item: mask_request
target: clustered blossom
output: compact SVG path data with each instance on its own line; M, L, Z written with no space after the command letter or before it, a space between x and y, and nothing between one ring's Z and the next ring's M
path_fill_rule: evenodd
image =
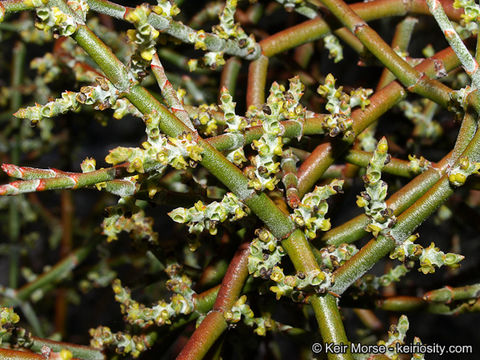
M204 135L217 135L218 125L213 112L218 111L217 105L213 104L210 105L206 104L201 104L194 113L190 115L194 123L198 127L202 127Z
M364 276L355 283L355 287L363 293L371 294L376 293L379 288L388 286L394 282L399 282L403 276L405 276L410 270L403 264L396 266L383 275L379 277L369 274Z
M119 233L126 232L130 234L134 240L141 241L147 241L157 245L158 241L158 234L153 229L153 218L146 216L143 210L139 210L129 217L123 214L114 214L105 218L102 224L103 234L107 237L107 241L110 242L118 239Z
M243 320L246 325L251 327L255 327L254 331L257 335L264 336L266 335L266 331L270 330L274 327L274 322L270 318L266 316L258 317L259 318L254 317L254 313L248 304L246 304L247 296L243 295L237 300L230 310L226 311L224 315L226 321L234 324L239 322L243 315Z
M329 34L323 38L325 46L328 49L329 53L329 58L333 59L334 63L336 63L340 62L343 58L343 49L340 43L338 38L334 35L333 34Z
M323 186L316 186L313 192L307 193L303 198L301 202L291 215L296 224L303 228L306 235L309 239L314 239L318 230L327 231L330 229L331 225L330 220L324 217L328 210L328 204L326 200L331 196L340 192L343 185L343 180L334 179L330 184Z
M46 31L52 29L62 36L70 36L76 32L78 24L76 19L72 16L63 12L62 10L55 6L51 7L44 6L47 1L33 0L31 4L38 8L36 11L39 21L35 24L38 29ZM67 2L76 15L81 17L85 21L89 6L85 0L71 0Z
M455 0L453 4L453 7L457 9L463 9L465 13L461 15L462 18L467 24L471 22L478 22L480 19L480 8L478 4L476 4L474 0Z
M241 48L246 48L248 53L252 53L255 52L257 44L253 35L248 36L239 24L235 22L234 16L237 6L237 0L226 0L225 6L219 17L220 23L212 28L212 32L221 38L227 40L229 39L236 40ZM205 65L215 68L224 65L225 61L223 57L223 52L208 52L204 58Z
M436 110L438 106L430 100L423 99L421 102L414 102L402 101L399 105L400 109L403 110L405 116L413 122L415 126L412 134L416 137L426 138L434 140L441 136L443 132L441 125L433 119Z
M89 333L92 338L89 345L96 349L114 348L116 353L124 355L130 355L134 358L138 357L152 345L148 340L148 338L144 335L131 335L127 333L119 332L113 333L109 327L104 326L100 326L95 329L90 329Z
M388 339L385 341L382 340L378 342L378 345L386 345L386 351L385 356L390 359L395 360L399 358L399 354L397 354L396 349L396 344L404 344L405 340L406 334L409 328L409 322L407 316L403 315L399 318L397 325L391 325L390 329L388 333ZM423 359L423 354L413 354L412 359ZM415 337L413 343L414 344L421 344L420 338Z
M132 299L129 288L122 287L120 279L116 279L113 283L113 290L115 294L115 300L121 304L121 310L124 315L125 320L129 323L144 328L154 324L161 326L167 324L171 324L172 319L181 314L190 314L194 309L194 298L195 292L191 289L192 281L185 275L180 274L181 267L176 264L171 264L164 270L170 278L166 283L167 289L174 293L169 302L162 300L159 301L150 308Z
M366 129L356 137L359 142L360 146L362 150L368 152L372 152L374 151L376 147L378 142L374 136L375 130L371 127L369 127Z
M258 121L263 126L264 133L259 140L254 140L252 146L259 154L252 158L252 162L255 167L254 171L247 171L247 175L250 179L249 186L259 191L264 189L273 190L280 179L275 176L280 170L280 164L275 158L282 155L284 126L279 122L283 120L292 120L298 122L302 125L307 115L307 111L299 102L303 94L304 87L297 76L289 80L290 84L288 92L285 90L284 86L274 82L271 87L269 96L266 103L261 110L251 107L247 114L247 118L251 119L250 124L255 125Z
M159 129L160 119L157 113L152 113L145 117L147 140L142 144L142 148L136 147L137 148L118 147L112 150L106 158L106 162L114 165L124 162L130 163L127 169L130 172L137 172L142 173L154 171L161 172L168 165L178 169L186 169L188 165L195 166L197 161L201 161L203 148L197 144L191 133L185 133L177 137L167 137L162 134ZM189 163L186 159L190 159Z
M285 254L285 250L281 246L276 238L267 229L263 228L255 231L256 236L250 244L250 252L248 258L248 272L255 277L260 277L268 279L272 273L272 269L280 263L282 258Z
M8 341L10 345L22 347L29 348L33 345L33 340L30 332L23 328L16 325L20 321L20 317L15 313L11 307L0 307L0 344L2 343L2 339L4 335L9 334L14 334ZM4 294L6 289L2 289L2 291Z
M102 77L97 77L95 86L83 86L79 92L66 91L62 93L61 97L49 102L44 105L37 104L34 106L19 109L14 115L19 118L28 119L34 124L46 118L52 118L70 111L79 112L81 104L88 105L93 105L95 109L102 110L110 108L116 110L113 116L119 119L128 113L132 113L136 115L140 115L139 110L134 110L132 105L125 99L119 99L119 92L110 81Z
M358 252L357 246L350 244L342 244L338 246L331 245L324 247L319 250L319 256L317 256L317 260L319 264L322 269L327 269L331 271L335 270L341 266L354 255Z
M465 157L459 160L459 165L450 170L449 175L449 180L452 185L456 187L463 185L466 181L468 177L473 174L478 174L480 169L480 162L473 162Z
M196 202L194 206L190 208L179 208L175 209L168 214L175 222L182 223L186 223L189 227L189 233L199 233L206 229L210 234L215 235L217 232L217 224L226 221L226 220L235 221L240 219L247 215L248 210L242 202L232 193L227 193L219 203L215 201L207 205L206 205L201 201Z
M420 156L420 158L418 158L414 155L408 155L409 163L409 169L415 174L421 173L427 170L431 165L430 161L426 160L423 156Z
M391 209L387 207L385 200L386 199L388 186L381 178L381 172L383 168L390 160L390 156L388 153L388 147L386 139L382 138L379 142L367 168L366 174L363 178L365 183L366 190L362 192L360 196L357 196L357 206L365 208L365 212L370 221L365 230L370 232L376 237L380 234L387 234L396 223L396 219Z
M41 78L45 84L53 82L61 73L61 68L59 65L58 59L51 53L47 53L42 57L38 57L32 60L30 64L30 68L36 70L39 75L43 75Z
M276 294L277 300L284 296L289 296L295 300L301 300L304 298L303 291L306 291L310 289L317 293L325 293L334 284L334 278L331 272L318 269L313 270L305 273L299 272L294 275L285 275L282 268L275 266L269 278L277 284L270 287L270 290Z
M159 31L154 28L148 21L148 16L151 12L151 7L147 4L138 5L135 9L126 13L125 18L129 22L133 23L136 28L135 30L131 29L126 32L130 40L137 45L140 57L134 55L132 58L132 71L139 72L143 70L145 63L148 64L151 62L152 58L156 51L155 47L157 39L159 35Z
M220 107L223 111L225 120L227 127L225 131L230 134L237 135L242 135L244 131L248 124L247 120L243 117L236 115L235 110L236 103L233 100L227 88L223 87L221 90L221 95L220 99L221 103ZM236 149L230 150L226 157L235 164L240 165L247 160L244 153L243 146L241 146Z
M391 252L390 257L392 259L397 259L400 261L405 262L406 259L417 260L419 261L420 266L418 270L426 274L435 272L435 267L439 268L445 265L451 268L455 268L459 266L459 262L463 260L464 256L453 253L445 253L439 250L432 241L429 247L424 248L419 244L414 243L418 236L419 235L412 235L399 245Z
M153 6L152 9L156 14L160 15L169 19L179 14L180 10L176 4L172 1L168 0L157 0L157 5Z
M2 340L1 340L3 335L9 332L15 324L19 322L20 318L13 310L13 308L1 307L0 310L0 345Z
M282 182L285 188L285 192L288 205L293 209L297 207L300 202L300 199L298 189L297 163L299 159L294 153L291 148L290 148L282 152L281 169L283 174L282 178Z
M317 90L318 93L327 100L326 110L330 112L330 115L326 116L322 125L327 133L328 132L330 136L334 137L343 132L347 137L350 133L353 121L351 117L352 107L360 106L362 110L370 103L369 96L373 93L373 89L365 89L361 88L351 91L350 95L343 92L343 87L336 88L335 85L336 80L332 74L328 74L325 79L325 83L319 86Z

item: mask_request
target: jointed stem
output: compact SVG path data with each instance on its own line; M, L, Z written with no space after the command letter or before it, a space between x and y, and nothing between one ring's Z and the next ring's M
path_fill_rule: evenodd
M231 309L240 294L245 281L248 275L248 257L250 252L248 243L245 243L240 246L230 264L224 277L217 296L213 309L202 321L176 359L180 360L193 359L199 359L203 358L213 344L227 327L227 323L224 317L224 312Z
M248 181L242 172L206 141L202 139L196 134L192 134L203 149L201 164L238 196L265 224L276 238L283 240L283 245L298 272L307 269L319 268L309 244L300 230L294 231L295 227L289 216L281 211L265 193L258 194L248 188ZM91 32L89 28L83 25L79 25L73 37L82 48L88 53L114 85L120 87L125 93L125 97L144 114L157 113L160 118L160 130L169 136L176 137L184 133L191 133L191 130L172 114L161 104L144 88L136 84L125 87L128 77L124 78L120 75L128 72L111 51ZM333 308L323 309L314 311L333 311ZM338 322L336 332L340 331L338 327L344 327ZM326 331L332 331L329 327ZM316 303L311 304L316 307Z
M461 127L454 150L448 154L434 167L419 175L390 197L387 201L387 206L393 210L396 215L400 214L410 206L439 180L442 172L460 156L474 135L476 128L476 123L472 116L466 116ZM364 213L327 232L323 236L321 240L329 244L338 245L355 241L367 234L364 228L368 223L368 219Z
M400 101L406 98L407 94L402 86L396 80L371 96L370 100L370 104L365 110L357 109L352 114L353 124L352 126L355 134L359 134L366 128L373 123L382 115ZM333 163L334 159L342 153L348 146L348 144L333 147L331 141L320 145L312 152L312 154L301 166L298 173L299 179L299 190L300 194L306 193L321 176L326 169ZM448 71L458 66L459 62L453 51L449 47L437 54L433 57L425 60L420 64L416 66L417 71L421 71L430 76L435 76L438 68L444 69Z
M333 287L332 291L341 294L355 281L367 271L379 260L393 250L397 244L402 242L450 196L453 192L453 188L448 179L448 174L445 174L420 198L397 218L397 225L392 229L390 237L382 236L372 240L366 245L353 257L335 272L335 277L336 281ZM458 141L455 148L455 153L459 158L467 157L472 161L476 161L480 160L480 132L477 128L475 135L466 147L464 151L458 156L458 152L464 145L463 141ZM464 116L471 125L472 121L467 119L473 116L468 113ZM458 160L454 162L457 164Z

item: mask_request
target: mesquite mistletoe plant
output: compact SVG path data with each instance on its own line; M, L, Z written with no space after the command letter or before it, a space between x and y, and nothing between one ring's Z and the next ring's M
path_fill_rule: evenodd
M403 313L414 310L438 314L435 324L444 324L440 316L480 311L480 292L472 232L478 228L480 137L477 122L480 112L480 7L472 0L377 0L347 4L342 0L250 0L202 1L162 0L124 4L103 0L0 0L1 79L0 86L0 145L5 184L0 185L0 209L3 213L2 274L0 292L0 358L28 359L207 358L264 358L393 359L428 359L431 348L421 348L422 338L406 333L412 324L415 332L421 329ZM353 344L376 345L361 352ZM408 351L399 351L401 344L416 345Z

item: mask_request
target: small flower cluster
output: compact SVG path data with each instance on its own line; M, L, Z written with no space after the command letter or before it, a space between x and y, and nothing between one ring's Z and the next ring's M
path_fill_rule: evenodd
M240 219L246 216L248 212L248 208L232 193L227 193L223 198L221 202L213 202L207 205L206 205L201 201L196 202L194 206L190 208L177 208L167 214L176 222L181 223L186 223L189 227L189 233L201 233L204 229L208 230L210 234L215 235L217 232L217 224L226 220L235 221Z
M171 324L171 320L178 315L183 314L190 314L194 309L194 297L195 293L191 288L192 283L191 279L184 275L179 274L181 268L177 263L169 266L164 270L170 278L166 283L167 289L174 293L169 302L161 300L151 307L147 307L131 298L130 289L122 287L120 279L116 279L113 283L112 287L115 294L115 300L121 304L121 312L125 315L125 319L128 323L136 325L142 328L155 324L159 326L167 324Z
M20 317L13 310L13 308L7 307L0 307L0 344L2 343L2 339L5 334L15 334L8 339L10 346L17 346L21 347L30 348L33 344L33 340L30 332L23 328L15 325L20 321ZM5 294L14 290L2 288L2 293Z
M378 293L378 288L388 286L394 282L399 282L403 276L404 276L410 271L403 263L391 269L386 273L379 277L369 274L364 276L355 283L355 287L363 293L370 294L374 294Z
M125 214L115 214L104 218L102 224L103 234L107 237L107 241L110 242L118 239L118 234L123 231L129 233L134 240L139 241L147 241L154 244L158 244L158 234L153 229L153 218L145 216L144 210L139 210L128 218Z
M370 103L369 96L373 93L373 89L366 89L360 88L352 91L349 95L343 92L343 87L336 88L335 85L336 80L332 74L327 74L324 85L320 85L317 90L318 94L327 99L326 110L330 112L330 115L325 118L323 125L324 129L328 132L330 136L334 137L343 132L347 137L350 133L353 121L350 116L353 107L360 106L362 110Z
M319 261L319 264L322 269L327 269L333 272L335 270L342 265L354 255L358 252L357 246L350 244L342 244L337 247L333 245L327 246L320 249L319 254L321 256L317 256L317 260Z
M52 29L62 36L70 36L76 32L78 24L75 18L72 16L63 12L60 8L43 6L43 1L39 1L34 5L38 6L36 12L38 20L35 25L38 29L46 31ZM75 1L69 1L78 8L78 14L82 16L84 20L89 9L88 5L85 0L77 0Z
M111 269L108 263L104 257L92 270L87 273L87 277L79 281L78 287L82 293L86 293L94 288L103 288L109 286L117 276L117 272Z
M15 324L19 322L20 318L13 310L13 308L1 307L0 310L0 343L1 345L3 335L11 331Z
M79 111L82 104L89 105L94 105L94 109L103 110L109 108L119 109L120 113L113 116L119 118L125 114L129 106L124 104L129 100L124 100L119 103L119 93L110 81L102 77L96 77L96 86L85 86L81 88L79 92L64 91L60 98L51 101L44 105L37 104L34 106L19 109L14 115L19 118L29 119L34 125L45 118L51 118L70 111Z
M32 60L30 64L31 69L37 70L38 74L43 76L41 78L45 84L51 83L58 78L61 73L61 69L58 61L56 57L51 53L46 53L43 57L39 57Z
M194 112L190 112L190 116L192 119L194 124L197 128L200 127L202 128L202 132L206 135L217 135L218 125L217 121L213 113L219 110L217 106L213 104L210 105L206 104L202 104L197 107Z
M153 9L153 12L164 17L168 19L170 19L180 13L180 10L177 5L173 1L169 0L157 0L157 5L153 6L152 11Z
M365 214L369 217L370 221L366 228L367 231L372 233L375 238L380 234L387 234L396 223L396 219L391 209L387 207L385 200L387 193L388 186L385 182L381 180L381 170L390 160L390 156L388 153L388 147L386 139L382 138L379 142L367 167L366 174L363 178L365 183L366 191L363 191L360 196L357 196L357 206L365 208Z
M472 162L467 158L465 157L459 160L459 165L449 171L449 180L452 185L456 187L462 186L466 181L468 177L473 174L478 174L480 169L480 162Z
M445 265L451 268L455 268L459 267L459 262L463 260L464 256L453 253L445 253L439 250L439 248L432 242L428 248L424 248L420 245L414 243L418 236L419 235L411 235L410 237L392 251L390 255L390 259L397 259L403 262L408 258L414 260L419 260L420 268L417 270L425 274L434 273L435 271L435 267L439 268Z
M304 228L305 233L308 238L313 239L316 237L316 233L319 229L323 231L328 231L331 226L330 220L325 218L325 216L328 210L328 204L326 200L331 196L341 192L343 184L343 180L334 179L330 184L323 186L316 186L313 192L307 193L303 198L301 202L291 215L291 217L296 224Z
M126 32L131 42L137 45L138 56L136 53L132 58L131 64L133 72L137 73L144 70L145 65L147 65L151 62L152 58L156 51L155 47L157 39L159 35L159 31L154 28L148 21L148 17L152 10L148 4L142 4L125 14L125 19L135 25L135 30L131 29Z
M300 80L299 75L289 79L289 88L284 97L284 108L283 115L286 120L294 121L300 124L303 131L303 125L305 120L308 116L313 115L299 102L304 94L304 90L305 88L303 84ZM300 140L303 132L300 132L296 140Z
M121 332L112 333L111 328L104 326L100 326L95 329L90 329L89 333L92 338L89 345L97 349L103 349L109 347L114 348L116 353L123 355L131 355L134 359L140 356L142 352L146 351L151 345L146 336L142 335L132 335Z
M419 159L414 155L408 155L409 163L409 168L412 173L417 174L421 173L427 170L431 165L431 163L422 156L421 155Z
M285 254L284 250L281 246L276 238L265 228L262 228L255 231L256 236L250 244L250 253L248 257L248 272L255 277L261 277L265 279L269 279L272 273L272 269L280 263L282 258Z
M280 179L275 176L280 170L280 163L276 161L275 157L282 155L283 140L282 136L284 129L280 122L282 120L292 120L303 124L308 111L299 103L304 87L297 76L289 80L290 84L288 91L281 85L276 82L272 84L267 102L261 111L253 107L248 110L247 116L250 120L251 126L260 121L264 131L264 133L259 140L254 140L252 146L259 153L251 160L256 170L246 172L249 179L249 186L257 190L273 190Z
M286 197L288 205L293 209L297 208L300 202L300 199L298 191L297 163L299 160L297 156L293 152L291 148L290 148L282 152L281 169L283 174L282 178L282 182L285 188Z
M409 328L409 322L407 316L403 315L399 318L397 325L391 325L390 329L388 333L388 339L385 341L382 340L378 342L378 345L384 345L386 348L385 356L390 359L393 360L399 359L399 354L397 354L396 349L397 349L396 344L404 344L406 334ZM424 358L422 354L413 354L412 359L422 359ZM415 336L413 344L418 345L422 343L419 338Z
M424 98L421 102L414 102L402 101L398 106L403 111L405 116L413 122L415 126L413 132L414 137L426 138L434 140L441 136L443 132L441 125L432 119L438 106L431 101Z
M256 326L254 331L257 335L261 336L265 336L267 331L272 329L275 323L268 317L261 317L255 318L252 310L248 304L246 304L247 296L243 295L237 300L230 310L225 311L224 316L226 321L233 324L238 323L241 319L243 314L243 320L246 325L252 327Z
M477 22L477 24L480 20L480 8L478 4L476 4L474 0L455 0L453 4L454 9L463 9L465 13L461 15L462 18L467 24L471 22Z
M158 127L150 126L148 118L147 121L147 134L149 134L148 140L142 144L142 148L134 148L118 147L110 151L109 155L105 158L106 162L114 165L125 162L130 163L126 171L144 173L154 171L161 172L168 164L177 169L186 169L189 164L192 167L196 165L195 161L199 161L202 159L201 154L203 150L193 139L192 134L186 133L176 138L170 137L166 137L160 133ZM188 158L190 158L190 162L186 163Z
M317 293L325 293L333 285L334 279L333 275L328 271L321 271L319 268L306 273L300 272L294 275L284 275L283 269L276 265L272 270L270 277L276 284L269 289L276 294L277 300L284 296L289 296L293 299L299 301L304 298L302 291L308 290L310 288Z
M225 120L227 127L226 132L236 135L243 135L243 133L248 124L246 118L236 115L235 110L236 103L233 100L227 88L223 87L221 90L221 95L220 99L221 103L220 107L223 111ZM244 153L243 146L241 146L236 149L231 150L227 155L228 159L238 166L247 161Z
M23 41L27 43L31 43L35 44L42 45L53 40L53 34L50 32L41 30L36 28L34 20L30 18L25 18L27 19L22 19L22 25L19 33Z
M333 59L334 63L336 63L340 62L343 58L343 49L340 43L338 38L334 35L333 34L329 34L323 38L325 46L328 49L329 53L329 58Z
M221 38L226 40L231 39L237 41L240 48L246 48L248 53L252 53L255 52L257 44L253 35L248 36L238 23L235 23L234 16L237 6L237 0L226 0L225 6L219 18L220 24L212 27L212 32ZM212 52L205 53L204 63L212 68L216 68L225 64L224 53L222 52ZM198 34L194 45L197 49ZM206 51L206 46L204 45L201 47Z
M377 141L375 137L374 138L375 129L371 127L369 127L357 136L357 138L359 141L360 146L363 151L369 152L373 152L376 148L378 142Z
M160 130L160 117L157 112L153 112L144 117L146 128L147 140L142 144L142 148L138 147L134 148L118 147L112 150L106 158L106 162L114 165L124 162L128 162L127 171L143 173L153 171L162 172L168 164L177 169L186 169L188 165L193 167L196 166L196 161L201 161L203 148L197 144L194 138L194 134L188 133L184 133L176 138L164 136ZM149 195L153 196L155 192L153 192ZM189 163L186 159L190 159Z

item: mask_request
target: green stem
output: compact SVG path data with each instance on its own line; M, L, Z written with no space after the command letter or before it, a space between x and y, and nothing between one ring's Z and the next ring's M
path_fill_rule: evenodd
M188 114L185 110L182 104L178 98L176 91L168 79L166 75L163 67L161 63L157 54L155 53L152 58L151 67L152 71L159 86L163 97L165 101L170 108L171 111L175 113L178 118L187 126L193 131L196 131L192 123Z
M378 119L383 114L400 101L406 98L407 94L404 89L398 82L394 81L387 86L370 97L370 105L363 110L359 109L355 110L352 114L353 123L352 127L355 134L359 134ZM305 194L316 182L322 175L325 170L333 163L336 157L342 154L347 148L349 144L341 144L334 147L332 141L320 145L313 151L311 156L303 162L298 171L299 183L298 187L301 195ZM433 57L425 60L420 64L416 66L417 71L423 72L429 76L436 76L437 72L439 68L448 71L458 66L459 62L453 51L449 48L438 53Z
M248 75L247 98L247 107L254 106L260 108L265 102L265 91L267 74L268 64L268 57L261 55L259 59L252 61L249 67Z
M39 276L33 281L24 285L10 295L9 293L7 298L3 299L2 306L15 306L20 302L28 300L31 294L37 290L44 288L55 282L64 278L80 263L84 260L94 247L95 243L91 243L74 251L55 265L51 269Z
M412 67L404 60L392 50L392 48L359 16L342 0L322 0L322 2L340 22L356 35L365 46L383 65L389 69L408 90L430 99L447 108L453 90L441 83L437 81L424 78L422 73Z
M0 347L0 360L41 360L45 359L44 356L37 354L29 352L23 351L14 350L6 349L1 349Z
M29 337L32 343L28 350L34 351L36 353L32 353L24 351L18 352L27 356L33 356L31 357L10 357L6 355L16 356L16 353L9 354L1 352L6 351L11 351L13 350L0 349L0 359L45 359L44 355L34 354L37 353L41 353L43 348L47 347L55 352L59 352L63 349L69 350L75 359L92 360L105 360L106 358L102 351L86 346L63 342L59 342L47 339L36 337ZM8 333L1 336L0 339L5 343L11 343L11 335Z
M448 179L448 174L444 174L440 180L412 205L397 218L398 221L396 225L391 231L388 237L382 236L372 240L334 273L336 281L332 289L336 293L341 294L355 281L367 271L379 260L393 250L397 244L401 244L416 228L438 208L454 191ZM480 160L480 131L476 131L475 135L459 158L467 157L470 161L476 161ZM458 159L454 164L458 164ZM467 118L472 115L466 115Z
M463 122L453 151L448 154L434 167L419 175L390 197L387 201L387 206L393 210L395 215L400 214L410 206L440 179L441 172L445 170L448 165L456 160L464 150L473 136L476 128L475 119L471 116L466 116ZM368 223L368 219L366 215L362 214L327 232L323 236L321 240L329 244L338 245L355 241L368 234L364 229Z
M451 23L442 7L441 3L437 0L428 0L426 1L431 12L437 22L449 44L455 52L457 56L460 60L465 70L472 80L472 84L475 89L479 89L480 85L480 71L478 71L479 65L470 53Z
M408 49L415 25L418 23L418 19L411 17L406 17L397 25L393 40L391 45L392 49L402 53L408 54ZM391 81L395 80L395 76L387 69L384 69L381 76L377 86L377 91L388 85Z
M126 168L129 164L125 164L119 165L109 168L97 170L85 173L76 173L64 172L52 169L40 169L19 167L9 164L3 164L2 169L12 176L17 176L18 173L30 176L29 180L20 180L8 184L0 185L0 195L16 195L24 193L61 189L74 189L91 186L100 183L132 175L127 173Z
M226 61L221 74L220 84L219 88L225 87L232 96L233 98L235 93L237 80L241 67L241 62L237 57L232 57ZM220 93L219 96L220 99Z
M349 344L343 325L340 313L337 306L335 297L329 294L322 296L313 296L308 300L313 307L317 321L320 325L320 332L324 343L342 344L346 345ZM328 360L353 360L353 359L348 346L346 353L327 353Z
M425 301L432 302L438 302L449 303L453 301L460 301L480 298L480 284L474 284L461 287L453 288L449 286L439 289L430 291L425 294L423 298Z
M224 40L217 35L212 33L205 33L205 44L208 51L221 52L251 60L258 58L260 55L260 48L258 44L252 53L245 47L242 48L236 40ZM196 33L195 30L183 24L182 22L167 18L152 12L148 18L149 23L155 28L180 40L185 43L191 43L190 37ZM91 9L99 13L108 15L115 18L123 20L126 13L134 9L104 0L87 0Z
M200 138L196 134L192 134L203 149L201 164L207 169L242 200L265 224L276 238L282 240L282 244L287 252L297 271L308 270L318 267L309 244L300 230L294 231L295 227L290 217L279 209L265 193L258 194L248 188L248 181L241 171L231 163L219 152L206 141ZM160 128L162 132L170 136L176 137L185 132L192 133L179 119L174 116L144 88L138 85L133 85L125 95L128 100L144 114L156 112L160 119ZM108 78L122 74L126 71L108 48L85 26L79 25L74 37L77 42L89 54L105 73ZM117 79L121 86L125 80ZM321 309L326 312L330 309ZM116 69L119 65L121 69Z
M208 314L195 331L176 359L182 360L191 359L202 359L211 347L227 327L227 323L224 317L224 312L231 308L240 295L243 287L248 275L248 257L250 253L249 244L245 243L240 246L230 264L224 277L212 311Z
M309 298L309 302L312 306L318 323L320 328L320 332L324 342L332 342L336 344L347 344L348 342L337 304L335 299L331 294L325 295L313 295ZM296 270L306 273L319 268L317 262L310 249L310 245L302 231L298 229L286 240L282 241L282 246L287 252L294 265ZM329 360L352 359L351 355L348 353L346 354L328 354ZM305 254L312 254L306 258Z

